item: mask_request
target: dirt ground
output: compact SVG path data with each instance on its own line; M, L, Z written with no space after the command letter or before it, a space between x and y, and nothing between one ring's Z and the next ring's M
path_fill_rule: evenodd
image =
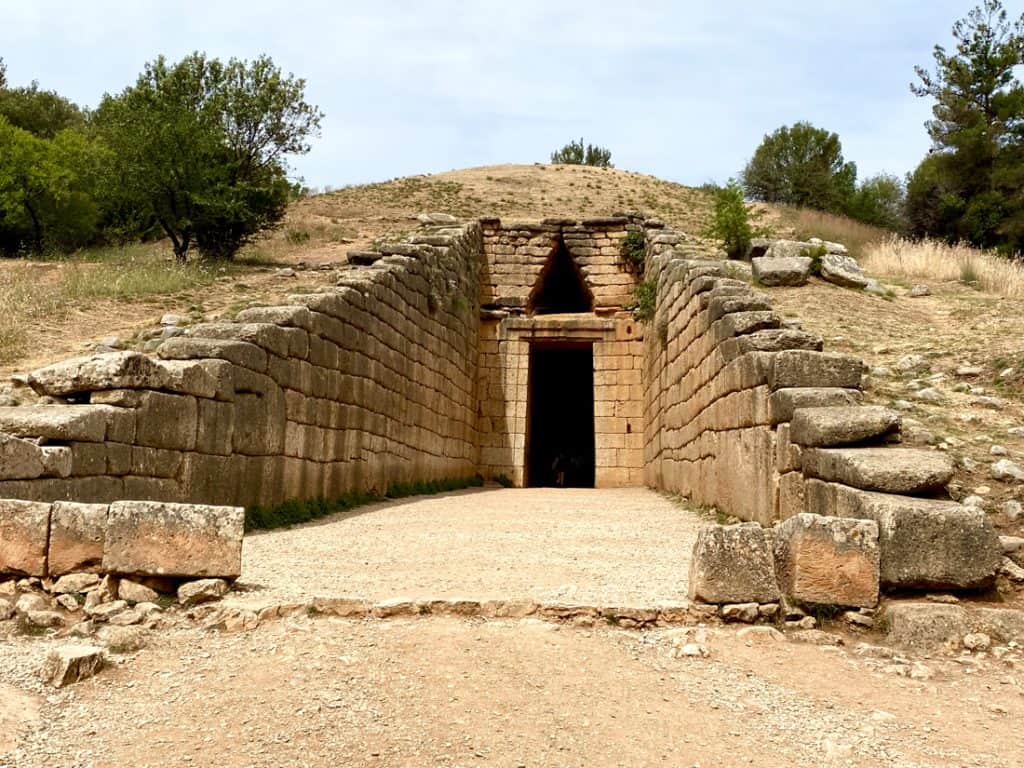
M467 620L437 617L376 622L299 617L263 625L252 633L229 635L188 630L153 637L151 645L117 667L72 688L33 699L42 717L23 726L20 746L0 759L0 765L22 768L137 768L190 765L229 768L312 766L880 766L1018 766L1024 759L1024 735L1017 725L1024 714L1020 670L992 658L909 661L880 648L822 647L741 635L736 628L659 630L643 633L612 629L587 630L530 620ZM0 660L0 676L35 652L26 640ZM681 656L680 645L698 640L709 650L709 658Z
M374 505L287 530L249 535L243 545L243 575L231 604L254 608L321 597L356 597L362 599L528 599L538 602L566 602L600 606L643 607L684 602L687 596L689 560L701 518L649 489L514 489L486 488Z

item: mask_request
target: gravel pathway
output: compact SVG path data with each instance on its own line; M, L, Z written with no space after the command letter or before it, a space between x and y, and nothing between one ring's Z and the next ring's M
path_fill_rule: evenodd
M251 535L245 538L243 576L230 602L250 608L321 597L354 597L366 599L530 599L540 602L569 602L606 606L651 606L660 603L678 603L686 598L690 553L701 519L648 489L478 489L375 505L288 530Z

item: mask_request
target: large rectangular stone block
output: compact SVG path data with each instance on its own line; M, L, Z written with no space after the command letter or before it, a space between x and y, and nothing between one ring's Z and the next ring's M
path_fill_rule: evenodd
M974 589L991 584L1002 559L998 535L984 511L949 502L879 493L870 493L836 486L837 509L842 514L874 520L878 524L881 554L880 578L883 586L895 588L937 588Z
M770 379L770 383L772 390L794 387L832 387L852 389L860 389L862 377L866 369L862 360L851 356L802 350L787 350L776 353Z
M28 377L28 383L39 394L62 397L79 393L113 389L161 389L167 383L167 374L156 361L141 353L129 351L93 355L70 359L32 372Z
M807 604L870 607L877 603L879 587L879 539L878 526L873 520L827 517L799 512L776 527L774 539L775 568L780 590L795 602Z
M774 573L770 543L767 532L758 523L744 523L732 526L710 525L700 530L694 546L689 578L689 594L691 599L712 603L774 602L780 597Z
M816 447L848 446L871 440L877 440L899 432L901 424L898 412L879 406L834 406L829 407L798 408L793 415L790 434L791 440L798 445Z
M927 449L874 447L870 448L811 448L803 451L803 470L805 475L870 491L903 494L923 494L941 489L950 482L955 468L952 460L948 455Z
M861 394L858 390L838 388L814 387L802 387L798 388L784 388L773 392L769 400L769 408L770 420L773 425L791 421L796 409L835 406L855 406L860 402Z
M111 573L199 578L204 577L235 578L241 574L241 553L245 511L239 507L210 506L138 501L121 501L110 504L102 569Z
M108 504L87 504L72 502L54 502L51 514L48 566L49 575L56 576L76 572L99 572L102 568Z
M105 440L107 425L107 416L106 409L89 405L0 407L0 431L19 437L40 438L47 440L98 442Z
M0 574L11 574L44 577L46 573L48 536L51 505L48 503L7 499L0 501Z

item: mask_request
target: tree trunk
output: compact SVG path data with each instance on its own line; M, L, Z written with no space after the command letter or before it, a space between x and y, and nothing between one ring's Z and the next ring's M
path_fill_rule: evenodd
M34 249L36 253L42 253L42 226L38 214L30 202L27 199L24 204L27 211L32 222L33 227Z

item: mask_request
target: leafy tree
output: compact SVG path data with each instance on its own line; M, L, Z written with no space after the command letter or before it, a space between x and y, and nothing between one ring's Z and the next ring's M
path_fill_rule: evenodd
M847 213L850 217L868 224L893 230L903 230L903 216L905 195L903 182L895 175L883 173L866 179L859 183L849 202Z
M1013 70L1024 63L1024 14L1012 22L999 0L985 0L952 26L956 49L949 53L941 44L934 47L935 72L916 66L919 82L910 86L915 95L934 99L933 119L925 123L939 159L928 158L912 176L908 204L915 227L928 225L927 234L938 234L951 240L966 239L978 246L1020 250L1024 242L1024 201L1019 193L1024 176L1024 91ZM929 198L940 203L941 211L926 219L922 201Z
M6 72L6 65L0 56L0 89L3 89L7 87Z
M551 164L584 165L609 168L614 167L611 162L611 151L602 147L588 144L584 146L582 137L579 142L572 141L551 155Z
M95 178L92 145L82 133L70 130L61 131L51 139L44 139L14 125L0 115L0 246L9 251L17 251L26 247L38 253L49 247L74 247L89 241L95 234L97 211L91 192Z
M103 204L121 218L121 225L135 224L141 231L156 225L168 236L179 259L184 260L194 245L205 258L230 258L257 235L280 224L294 188L287 178L286 156L308 152L308 138L318 133L322 113L304 99L305 81L285 74L266 55L249 62L232 59L225 63L197 52L172 65L162 57L147 65L136 83L116 96L105 96L95 116L96 128L109 150L111 161L104 187L108 192Z
M844 160L841 143L837 134L818 128L806 122L799 122L791 126L783 126L765 137L742 172L742 182L752 199L835 212L844 212L855 188L856 164Z
M713 211L711 223L706 232L707 236L721 241L729 258L737 259L745 256L751 243L752 238L759 235L760 231L754 227L761 214L752 211L745 201L742 186L731 178L724 187L715 187L711 190L713 197Z
M86 115L77 105L53 91L42 91L36 81L29 86L14 88L0 88L0 115L4 116L13 125L28 131L37 137L52 138L60 131L70 128L85 126Z

